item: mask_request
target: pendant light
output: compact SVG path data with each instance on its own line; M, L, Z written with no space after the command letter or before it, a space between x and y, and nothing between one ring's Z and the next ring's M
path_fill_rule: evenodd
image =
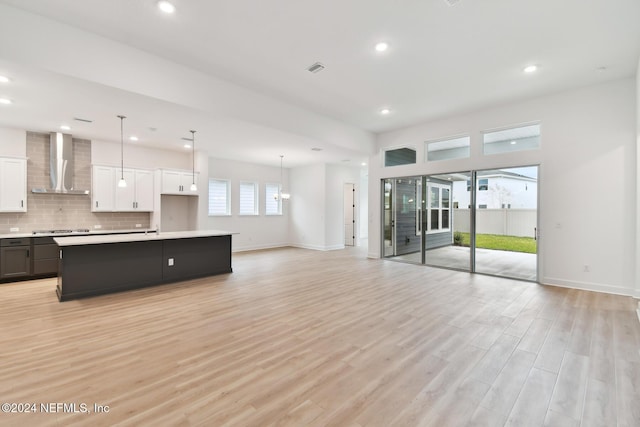
M290 198L290 194L282 191L283 181L283 159L284 155L280 155L281 162L280 167L280 176L281 174L280 181L280 186L278 194L274 194L274 199L277 200L280 198L283 200L289 200Z
M126 117L122 115L118 115L117 117L120 118L121 122L121 178L118 183L118 187L122 188L126 188L127 184L124 178L123 165L123 121Z
M192 191L197 191L197 187L195 181L195 134L196 130L189 130L192 134L192 183L190 189Z

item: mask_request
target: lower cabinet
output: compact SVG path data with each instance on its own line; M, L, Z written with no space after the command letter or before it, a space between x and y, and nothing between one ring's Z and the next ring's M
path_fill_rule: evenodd
M31 238L17 238L15 239L2 239L0 242L0 279L8 279L32 275L31 262Z
M59 248L54 242L52 237L33 238L33 264L32 275L56 275L58 271Z

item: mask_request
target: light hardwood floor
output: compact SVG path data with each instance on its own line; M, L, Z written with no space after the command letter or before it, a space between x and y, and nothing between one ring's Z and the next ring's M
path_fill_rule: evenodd
M632 298L552 287L369 258L358 248L327 252L287 248L234 255L232 274L59 304L54 293L55 279L0 285L0 402L77 403L109 405L109 414L56 413L0 414L0 426L148 425L259 426L281 425L348 426L640 426L640 328Z

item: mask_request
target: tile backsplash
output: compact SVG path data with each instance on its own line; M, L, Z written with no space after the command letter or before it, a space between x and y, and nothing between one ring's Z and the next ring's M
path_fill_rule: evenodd
M18 227L20 233L30 232L34 230L55 229L74 229L83 228L94 229L94 225L99 225L104 230L131 229L135 228L136 224L141 224L142 228L150 228L150 213L133 212L129 213L97 213L91 212L91 195L37 194L31 193L31 189L35 187L43 187L48 188L50 184L49 151L49 134L31 132L27 132L26 148L27 152L27 213L0 213L0 234L8 234L11 228ZM74 189L91 190L91 141L73 138L75 171L74 176Z

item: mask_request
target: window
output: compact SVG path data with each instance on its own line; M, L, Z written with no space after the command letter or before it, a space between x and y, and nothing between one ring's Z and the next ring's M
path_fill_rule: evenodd
M488 191L488 179L479 179L478 182L478 191ZM467 179L467 191L468 193L471 189L471 181Z
M384 167L411 164L416 164L416 151L411 148L399 148L385 151L384 162Z
M209 178L209 189L208 212L209 216L226 216L230 215L230 184L228 180L215 179Z
M450 214L451 204L451 186L446 184L432 183L428 183L428 190L427 194L429 199L428 204L428 228L427 233L431 233L449 231L451 227L451 218Z
M485 132L483 135L483 150L485 155L495 154L509 152L538 149L540 145L540 124L519 127L497 131Z
M274 197L280 193L280 184L267 183L265 186L265 215L281 215L282 211L281 198Z
M253 182L240 182L239 195L239 215L258 215L258 187L257 183Z
M425 142L426 148L426 161L434 161L470 157L470 137L468 136L430 142Z

